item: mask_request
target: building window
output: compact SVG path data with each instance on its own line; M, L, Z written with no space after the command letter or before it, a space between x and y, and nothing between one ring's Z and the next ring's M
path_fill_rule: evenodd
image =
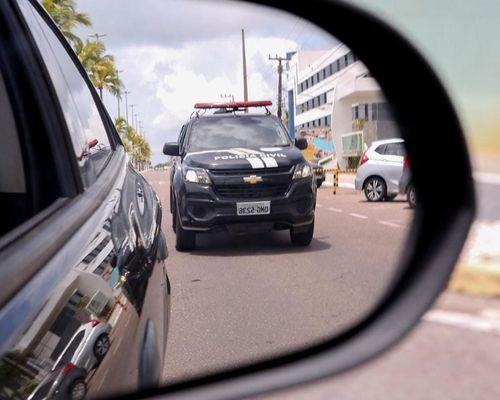
M316 82L317 84L320 80L320 75L319 71L316 75Z
M359 118L359 106L357 105L353 105L352 108L352 120L355 120Z

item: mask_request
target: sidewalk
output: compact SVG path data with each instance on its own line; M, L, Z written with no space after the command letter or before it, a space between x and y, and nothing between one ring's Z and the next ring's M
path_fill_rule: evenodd
M354 189L354 182L356 175L357 174L349 173L342 173L340 174L339 175L339 183L338 187L340 188L349 189ZM331 173L327 173L326 175L326 179L322 186L328 187L332 187L333 185L333 174Z

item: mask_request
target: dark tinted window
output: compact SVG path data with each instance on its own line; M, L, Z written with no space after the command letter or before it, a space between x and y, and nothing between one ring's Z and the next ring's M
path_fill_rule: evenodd
M263 147L286 146L290 145L290 141L287 133L278 121L273 118L262 116L242 116L234 117L213 117L197 119L192 123L189 136L188 152L193 152L213 149L244 148L258 148Z
M57 369L62 367L64 366L69 362L70 362L82 341L84 337L84 331L82 330L74 337L60 358L57 364L53 369Z
M386 144L383 144L376 147L374 151L381 155L385 154L385 152Z
M402 143L390 143L386 145L385 154L389 155L400 156L404 156L405 154L404 144Z
M81 170L84 186L89 186L96 178L102 170L111 152L111 148L106 129L89 87L79 70L58 38L38 13L26 0L21 0L20 5L39 48L57 94L69 131L77 160Z

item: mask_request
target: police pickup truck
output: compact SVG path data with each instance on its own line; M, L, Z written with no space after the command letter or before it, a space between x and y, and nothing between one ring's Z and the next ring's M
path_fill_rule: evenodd
M299 151L308 146L305 139L292 140L280 120L269 112L267 107L273 104L269 101L254 101L250 102L212 103L197 103L191 117L182 128L177 142L165 143L163 153L172 157L174 161L170 178L170 208L173 219L172 226L176 236L176 250L187 251L195 248L197 233L225 230L232 234L240 234L289 229L292 245L297 246L308 246L313 238L316 197L316 184L312 167ZM266 113L248 113L251 107L264 107ZM208 116L210 109L216 110Z

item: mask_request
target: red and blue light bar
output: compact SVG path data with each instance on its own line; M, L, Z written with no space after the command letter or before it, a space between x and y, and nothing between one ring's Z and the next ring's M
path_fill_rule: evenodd
M269 100L264 100L260 101L246 101L238 102L216 103L196 103L194 106L195 109L215 109L213 108L222 109L235 109L255 107L267 107L272 105L272 102Z

